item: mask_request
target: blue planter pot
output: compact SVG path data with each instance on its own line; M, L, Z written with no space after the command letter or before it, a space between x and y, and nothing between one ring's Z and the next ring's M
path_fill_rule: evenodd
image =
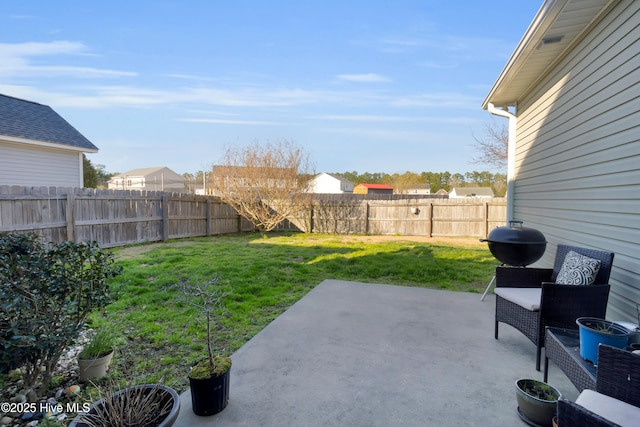
M627 347L629 336L629 331L625 328L612 322L603 319L588 317L582 317L575 320L579 328L580 346L580 354L582 358L591 362L597 366L598 351L598 347L600 343L623 349Z

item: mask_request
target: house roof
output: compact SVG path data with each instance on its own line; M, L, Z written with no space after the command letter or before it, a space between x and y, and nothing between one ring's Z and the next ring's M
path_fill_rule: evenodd
M45 105L0 94L0 137L5 140L30 144L39 143L43 145L62 145L66 148L73 147L76 151L97 152L98 148L86 138L50 107Z
M366 183L362 183L357 185L362 186L369 189L378 189L393 190L393 187L390 186L385 184L374 184Z
M162 170L166 170L177 175L178 174L166 167L150 167L146 168L140 168L131 170L121 174L117 175L118 177L123 176L132 177L143 176L143 177L160 171Z
M353 185L353 183L347 179L337 174L323 172L319 174L314 178L317 178L323 175L326 175L331 177L343 183Z
M587 34L589 29L601 19L616 0L545 0L511 57L481 106L487 110L489 102L497 107L517 106L518 101L525 97L556 63L564 58L569 51Z
M494 196L493 190L489 187L456 187L451 191L455 191L456 195L461 196Z

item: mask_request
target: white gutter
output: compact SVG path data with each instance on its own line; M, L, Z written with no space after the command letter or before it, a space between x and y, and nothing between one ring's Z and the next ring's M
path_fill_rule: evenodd
M488 110L491 114L503 117L508 118L508 133L507 184L507 191L506 195L507 199L507 210L506 214L507 224L514 219L514 199L515 177L515 157L516 131L517 117L513 114L506 110L497 109L492 103L488 103L487 106Z
M91 148L83 147L65 144L43 141L34 140L20 137L16 137L7 135L0 135L0 140L11 143L16 143L42 147L52 148L66 150L83 152L90 153L97 153L99 149L95 148L93 149Z

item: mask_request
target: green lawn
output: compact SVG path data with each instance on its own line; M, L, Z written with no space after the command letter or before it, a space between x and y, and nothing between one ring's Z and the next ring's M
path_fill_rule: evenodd
M181 277L191 280L204 280L218 275L233 291L226 299L216 327L216 346L221 353L231 354L324 279L333 279L420 287L469 292L482 292L491 278L497 262L485 245L474 239L456 239L442 240L421 238L277 233L263 239L258 233L171 241L166 243L126 247L113 250L125 273L115 281L114 286L122 286L119 299L100 313L93 316L93 323L97 325L106 322L115 325L122 335L121 343L117 356L117 372L121 371L148 381L164 381L180 391L188 386L187 373L189 365L205 356L204 317L183 301L183 297L176 285Z

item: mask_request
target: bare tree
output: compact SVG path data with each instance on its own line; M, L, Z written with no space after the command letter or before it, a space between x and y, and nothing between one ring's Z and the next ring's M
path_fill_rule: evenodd
M508 148L508 126L504 125L499 125L494 123L485 125L485 136L481 138L474 136L475 142L474 146L479 155L471 163L488 165L503 170L507 168Z
M227 149L221 164L213 166L209 183L214 195L218 196L226 203L232 206L238 213L252 222L263 234L276 228L278 224L304 207L310 196L307 191L312 174L312 166L308 155L303 149L288 141L282 141L277 143L261 144L257 142L252 145L242 147L232 146Z
M393 174L390 178L388 183L394 188L394 192L400 194L405 194L408 190L426 186L420 183L420 175L413 172L408 171L401 175L397 173Z

